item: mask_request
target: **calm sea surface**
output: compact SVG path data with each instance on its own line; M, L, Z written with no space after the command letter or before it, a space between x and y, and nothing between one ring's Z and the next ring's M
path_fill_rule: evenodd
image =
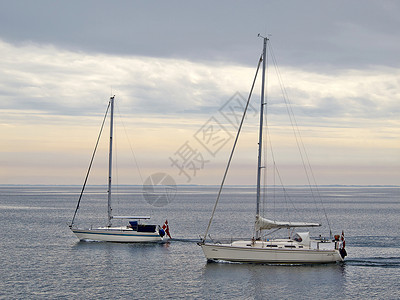
M121 187L115 190L115 214L151 215L154 223L161 224L168 219L173 240L162 244L126 244L95 242L80 242L68 228L80 191L80 187L48 186L1 186L0 190L1 234L0 299L152 299L171 298L238 299L259 299L263 298L282 299L400 299L400 188L380 187L322 187L320 191L324 209L329 218L333 234L345 232L348 256L343 264L302 266L281 266L233 263L207 263L200 248L196 242L205 231L215 200L217 188L204 186L178 187L176 198L165 207L155 207L147 203L143 197L141 187ZM210 233L213 239L251 237L255 208L253 187L229 187L224 192ZM278 219L288 216L288 207L295 211L295 221L308 221L308 214L312 215L311 220L324 222L323 212L317 207L305 188L289 188L290 200L281 197L280 191L270 192L267 206L262 208ZM78 213L77 226L105 225L106 211L106 200L105 189L101 187L90 187ZM323 234L329 233L328 226L320 228ZM313 228L312 235L320 234ZM278 200L273 200L272 194L276 195Z

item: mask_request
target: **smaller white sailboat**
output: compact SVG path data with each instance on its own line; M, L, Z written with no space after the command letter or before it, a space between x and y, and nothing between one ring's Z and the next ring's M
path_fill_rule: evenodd
M289 237L283 238L270 238L261 234L265 230L276 230L284 228L293 230L297 228L312 227L317 227L322 225L318 223L302 222L285 222L272 220L262 217L260 213L261 170L266 168L262 165L262 146L264 110L265 101L264 96L265 75L266 67L266 54L268 38L263 38L264 42L263 47L263 52L258 65L256 74L238 132L228 163L211 217L204 236L199 244L203 250L204 254L208 261L219 261L217 260L237 262L281 264L294 264L327 263L341 262L347 254L345 248L344 233L340 236L335 234L335 237L312 239L309 232L290 233ZM245 115L261 62L263 63L262 73L261 96L260 118L258 148L257 181L256 204L256 213L254 230L255 234L251 239L234 241L229 243L223 243L207 241L207 237L220 196L221 192L229 167L244 119Z
M102 227L85 229L75 227L75 220L87 181L99 140L97 142L84 183L71 224L69 226L73 233L81 240L90 240L112 242L123 242L127 243L138 242L161 242L166 232L169 235L168 221L164 224L163 228L158 225L153 225L143 224L142 221L150 219L150 216L114 216L112 212L112 161L113 139L114 106L115 96L111 97L107 108L106 117L109 110L110 110L110 134L109 149L108 192L108 213L107 226ZM125 219L130 220L127 226L112 227L112 219ZM102 132L104 121L100 132Z

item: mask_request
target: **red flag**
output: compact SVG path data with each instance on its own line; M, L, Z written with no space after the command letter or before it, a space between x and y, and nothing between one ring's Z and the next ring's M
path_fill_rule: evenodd
M169 229L168 221L166 220L162 227L162 228L168 236L170 238L172 238L170 234Z

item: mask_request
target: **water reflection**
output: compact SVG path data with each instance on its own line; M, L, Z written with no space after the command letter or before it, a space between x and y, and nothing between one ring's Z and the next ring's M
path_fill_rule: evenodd
M341 263L340 264L318 265L274 265L231 263L207 263L202 270L202 278L212 289L219 290L222 288L228 293L235 291L235 296L239 292L241 297L253 297L257 298L269 295L275 298L284 298L304 296L314 293L313 291L318 290L318 298L323 297L329 298L333 295L339 296L338 291L343 291L346 283L346 265ZM215 282L224 283L223 287L215 285Z

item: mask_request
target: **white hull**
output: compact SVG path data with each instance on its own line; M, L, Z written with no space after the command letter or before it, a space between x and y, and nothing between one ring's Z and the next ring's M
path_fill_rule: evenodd
M159 233L155 232L138 232L131 229L127 229L122 227L113 227L111 228L82 229L73 228L71 229L76 236L81 240L89 240L111 242L122 242L126 243L145 242L159 242L163 240Z
M269 248L266 243L258 241L256 243L249 241L241 241L230 244L214 244L208 243L200 244L207 260L221 260L235 262L262 263L281 264L306 264L329 263L341 262L343 259L337 249L326 250L305 248Z

